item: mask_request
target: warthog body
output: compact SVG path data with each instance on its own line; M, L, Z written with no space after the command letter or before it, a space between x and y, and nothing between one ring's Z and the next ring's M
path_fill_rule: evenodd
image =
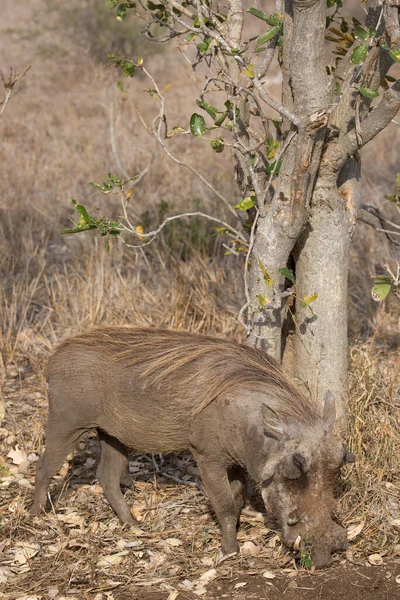
M299 535L312 541L312 559L318 568L331 564L331 553L346 546L346 531L332 520L333 500L333 484L345 459L345 452L341 440L333 434L334 407L328 404L322 417L314 405L303 398L282 372L279 366L264 352L235 343L210 337L160 330L128 328L104 328L74 337L62 343L50 358L47 371L49 412L45 452L38 463L33 514L45 508L48 483L82 435L88 430L98 429L102 453L97 475L106 497L123 522L135 522L120 490L120 479L127 465L127 448L150 453L166 453L189 449L195 456L206 492L218 519L222 532L222 553L226 555L237 551L237 526L242 506L245 477L250 478L260 490L266 508L280 523L285 543L291 546Z

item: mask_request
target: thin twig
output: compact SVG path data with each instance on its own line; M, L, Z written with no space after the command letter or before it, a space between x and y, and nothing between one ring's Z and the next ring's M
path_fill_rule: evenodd
M400 242L398 242L391 237L392 235L396 235L400 236L400 232L391 231L389 230L378 227L375 224L368 220L362 217L357 217L357 220L366 224L375 230L379 232L383 232L386 236L388 239L393 245L400 246Z
M196 483L192 481L189 481L183 480L175 476L169 474L164 471L161 470L155 458L154 454L152 454L152 460L154 468L157 474L171 480L181 484L186 485L193 487L198 487Z
M165 100L158 87L152 75L142 66L140 67L153 84L156 93L160 101L160 109L158 114L153 121L153 128L152 133L156 138L163 150L172 161L187 168L209 189L219 198L233 215L237 218L237 214L227 199L200 173L189 163L174 156L170 151L165 144L161 134L161 126L165 121L164 104Z
M240 232L224 221L201 212L183 213L166 218L161 225L156 230L146 233L138 233L132 223L131 224L126 215L126 207L124 210L124 217L129 226L121 225L121 229L135 234L138 238L151 238L149 241L142 244L136 245L128 244L122 237L121 239L126 246L132 248L141 248L153 242L155 238L169 222L186 217L201 217L214 222L218 223L228 230L234 233L238 242L247 245L248 243L245 237Z

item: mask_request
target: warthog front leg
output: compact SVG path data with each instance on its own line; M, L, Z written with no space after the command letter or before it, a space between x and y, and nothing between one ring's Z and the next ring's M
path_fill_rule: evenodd
M237 540L237 528L241 509L243 504L243 500L241 482L236 479L230 482L227 469L222 465L195 455L196 460L200 471L205 491L211 503L213 509L216 515L221 529L222 537L221 549L223 557L238 552L239 548Z

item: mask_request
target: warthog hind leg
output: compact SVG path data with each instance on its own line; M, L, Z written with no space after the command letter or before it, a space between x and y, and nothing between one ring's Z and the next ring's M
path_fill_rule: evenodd
M99 435L101 447L101 459L97 471L97 477L100 484L108 501L121 520L121 521L132 524L138 524L133 517L121 491L120 485L121 479L128 465L128 456L126 448L115 438L99 430Z

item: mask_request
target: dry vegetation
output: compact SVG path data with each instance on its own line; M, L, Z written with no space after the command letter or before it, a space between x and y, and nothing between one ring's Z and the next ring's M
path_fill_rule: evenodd
M131 204L133 222L151 227L174 211L197 209L228 219L213 195L189 174L163 157L140 121L136 108L147 121L153 113L151 99L144 93L145 81L124 82L126 90L123 94L116 88L117 74L104 66L103 56L110 48L145 56L150 69L162 86L171 84L167 94L171 125L184 123L194 106L195 89L189 66L182 60L174 63L172 50L145 45L136 31L125 25L121 34L98 0L69 3L65 9L44 0L33 0L23 5L6 0L2 9L0 69L33 67L11 99L0 122L0 386L6 402L6 418L0 431L0 584L7 599L30 595L57 597L67 594L93 597L102 592L112 600L112 590L128 583L132 591L152 584L171 592L185 580L198 581L200 574L212 568L220 532L196 486L175 485L155 472L151 457L134 455L129 466L136 485L127 493L144 525L141 532L119 524L94 483L95 440L89 438L73 461L70 483L56 482L57 510L45 517L29 518L26 511L32 500L34 464L42 448L46 408L41 371L52 346L63 337L100 323L163 326L236 338L244 337L235 317L243 299L241 261L234 256L225 257L220 238L210 225L200 220L174 224L153 245L141 252L128 251L116 242L108 255L103 242L89 233L69 238L58 235L73 211L70 201L73 196L111 217L118 214L118 204L108 196L102 197L88 185L89 180L101 181L108 171L119 174L110 139L110 107L115 106L115 135L120 160L132 176L150 164L149 172L134 192ZM370 298L371 275L398 259L385 242L361 224L354 243L350 293L352 357L349 445L359 455L359 462L345 472L339 516L346 525L364 525L347 554L348 561L362 562L370 554L379 552L384 559L400 555L400 471L399 308L395 298L378 307ZM256 544L233 562L219 567L219 576L268 568L293 570L292 558L284 552L271 525L245 515L240 540ZM394 182L400 129L393 125L365 153L364 193L378 203ZM217 157L196 140L191 144L175 141L175 152L190 160L233 202L238 197L227 152ZM196 479L196 469L187 455L169 459L162 469L192 484Z

